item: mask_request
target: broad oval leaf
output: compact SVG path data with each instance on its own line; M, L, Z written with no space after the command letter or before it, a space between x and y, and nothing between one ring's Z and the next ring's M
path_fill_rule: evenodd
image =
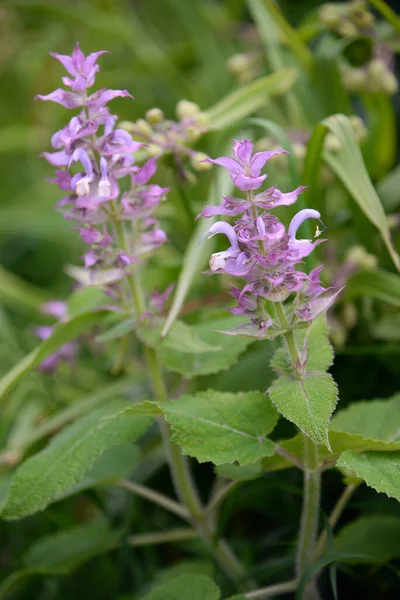
M241 466L263 457L274 454L274 444L266 437L274 428L278 419L278 414L266 395L259 392L253 392L234 394L210 390L192 395L183 395L178 400L162 405L167 420L171 426L174 441L180 445L185 453L195 457L200 462L210 461L217 465L237 461Z

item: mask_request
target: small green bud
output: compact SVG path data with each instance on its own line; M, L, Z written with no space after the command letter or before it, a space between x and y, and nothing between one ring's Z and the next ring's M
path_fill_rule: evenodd
M362 91L365 89L367 78L366 72L362 69L347 67L343 67L341 70L343 86L350 92L357 92Z
M345 38L352 38L357 36L358 35L358 31L356 27L350 21L346 20L342 20L337 26L335 29L338 34Z
M375 255L368 253L364 247L360 245L355 245L347 252L346 262L349 262L364 269L371 270L376 268L378 263L377 258Z
M305 158L306 154L306 147L304 144L298 143L294 143L292 146L294 156L298 159L300 160Z
M153 130L149 123L143 119L138 119L135 124L137 130L143 135L147 137L151 137L153 133Z
M367 68L369 77L374 79L375 82L380 82L382 78L387 72L387 67L385 63L380 59L377 58L370 61Z
M363 120L358 116L354 115L349 118L353 130L357 140L359 142L363 141L367 136L368 135L368 131L365 125Z
M206 162L200 162L209 157L206 154L201 152L198 152L193 155L191 159L191 163L194 169L198 171L206 171L211 169L212 167L212 163Z
M132 133L134 130L135 132L135 123L128 121L122 121L118 123L118 127L130 133Z
M149 156L153 157L161 155L164 152L162 147L156 144L152 144L154 143L147 145L146 149Z
M341 15L339 9L333 4L324 4L319 11L319 17L322 24L329 28L334 28L340 23Z
M146 112L146 118L149 123L153 125L154 125L164 120L164 115L163 111L159 108L155 108L157 107L151 109Z
M193 142L197 141L201 136L202 134L202 129L199 127L195 125L191 125L186 128L186 134L188 141Z
M340 148L340 142L336 135L332 133L328 133L325 139L324 146L325 150L332 152L336 152L341 149Z
M176 113L179 120L182 120L196 116L200 111L200 107L196 103L183 99L178 102L176 109Z
M387 71L387 72L382 79L381 83L382 89L383 92L388 95L393 95L398 91L399 85L397 79L393 73L389 71Z
M251 61L246 53L236 54L230 57L226 63L227 69L232 74L237 76L248 70L251 66Z

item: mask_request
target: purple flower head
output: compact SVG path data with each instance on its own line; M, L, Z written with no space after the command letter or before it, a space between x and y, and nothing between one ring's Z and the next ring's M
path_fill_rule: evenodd
M52 300L45 303L41 306L41 312L49 315L53 316L59 320L64 319L67 315L67 305L64 301L56 300ZM41 338L45 340L45 337Z
M214 223L204 235L210 237L220 232L228 238L230 245L226 250L211 255L209 274L221 273L244 279L242 287L231 287L230 295L237 301L237 306L227 309L234 314L247 316L251 322L227 333L231 335L243 335L271 339L281 333L282 325L275 322L267 310L265 301L284 302L290 295L295 295L291 308L290 327L304 327L304 321L310 321L327 310L336 296L336 292L325 289L319 279L321 266L307 274L294 268L309 255L322 240L297 239L297 232L302 223L308 219L320 220L321 214L313 209L300 210L292 219L287 230L277 217L269 212L276 207L292 205L306 188L301 186L291 192L283 193L274 186L253 196L252 191L260 186L265 177L260 174L265 162L275 153L265 152L254 154L252 143L246 140L241 142L236 141L233 150L235 158L222 157L211 161L228 169L235 184L247 193L245 198L224 197L221 206L206 206L199 216L225 215L237 218L234 225L221 221ZM318 238L321 233L318 226L314 237Z
M64 67L69 75L61 79L68 89L58 89L46 95L38 95L39 99L52 101L71 109L79 109L66 125L52 136L51 145L55 151L43 154L49 163L56 168L55 176L50 182L56 183L65 195L57 204L65 219L77 222L75 226L87 247L83 255L84 269L75 268L74 275L82 285L101 285L107 295L119 299L123 305L132 305L131 287L124 279L131 276L133 268L143 257L163 244L168 237L153 217L153 213L158 203L165 199L168 189L148 182L155 174L157 166L156 158L152 158L142 166L136 166L134 155L143 146L143 142L135 141L127 131L116 128L117 116L110 113L108 103L116 97L132 97L129 91L102 89L90 93L89 89L95 84L95 74L99 71L98 58L107 52L102 50L85 56L77 44L71 55L52 54ZM127 183L122 185L127 190L120 199L120 181L123 177Z
M261 175L261 170L269 159L278 154L287 153L287 151L280 149L272 151L258 152L253 155L253 144L248 140L244 139L243 141L239 141L235 140L233 151L235 158L226 157L222 157L215 159L206 158L203 162L210 162L222 166L228 170L234 184L241 190L245 191L258 189L266 178L267 174Z

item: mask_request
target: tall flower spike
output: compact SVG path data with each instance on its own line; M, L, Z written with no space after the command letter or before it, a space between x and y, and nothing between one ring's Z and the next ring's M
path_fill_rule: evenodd
M231 335L241 335L272 338L280 333L281 323L274 323L264 301L281 302L294 294L290 317L291 327L301 327L328 309L337 295L336 291L324 288L319 278L322 267L315 268L309 275L295 268L322 240L297 239L296 235L301 224L308 219L321 219L320 213L313 209L300 210L293 218L287 230L277 217L268 211L278 206L293 204L305 187L300 187L293 191L283 193L274 187L252 196L250 191L259 187L267 175L260 175L261 169L272 155L284 152L283 150L253 154L253 145L249 140L235 141L233 149L234 158L222 157L211 161L228 169L237 187L248 192L246 198L224 197L221 206L207 206L199 216L207 217L218 214L222 214L237 217L234 225L221 221L214 223L204 235L209 237L222 232L229 240L230 246L227 250L213 254L210 258L210 273L223 273L244 279L243 288L231 287L230 295L234 297L239 305L229 309L232 313L247 316L251 321L227 333ZM321 233L317 227L316 238Z
M38 99L54 101L68 108L80 108L79 114L72 117L67 125L53 135L50 141L56 152L42 154L57 169L53 181L66 194L57 205L67 219L75 221L83 242L88 246L83 255L85 269L74 269L78 280L86 285L101 284L107 293L123 305L131 305L130 289L124 280L132 271L132 266L166 241L166 235L152 215L156 207L166 196L168 189L149 184L157 169L156 157L151 159L141 168L134 164L134 155L144 144L133 140L128 132L115 128L117 116L111 114L107 105L115 97L132 97L126 90L113 90L101 89L90 94L88 90L95 84L95 74L99 71L98 58L107 52L102 50L85 56L77 44L71 55L52 54L66 69L69 76L63 78L63 82L70 90L59 89L45 96L39 95ZM127 178L131 188L120 197L119 179Z

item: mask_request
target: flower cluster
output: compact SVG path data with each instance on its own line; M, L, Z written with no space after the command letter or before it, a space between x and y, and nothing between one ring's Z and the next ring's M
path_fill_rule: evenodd
M106 292L120 304L128 292L122 285L123 280L143 257L166 241L166 235L153 216L154 209L166 196L168 189L148 183L156 171L156 157L152 157L141 167L135 165L134 155L144 144L133 140L128 132L116 126L117 116L110 113L107 104L116 97L131 97L127 91L102 89L89 94L99 68L97 61L106 51L95 52L85 57L77 44L71 56L52 54L65 68L69 75L61 79L68 89L58 89L47 95L38 95L37 99L53 101L69 109L80 108L80 113L72 118L65 127L53 135L51 144L55 151L42 154L56 169L55 177L49 181L58 185L65 195L57 205L66 218L78 223L77 228L83 241L88 247L83 257L87 283L104 285ZM129 189L121 194L119 181L123 178L128 178Z
M324 288L319 279L322 267L315 268L308 274L296 269L322 240L297 239L296 234L301 224L308 218L320 220L320 213L312 209L300 210L292 219L287 231L277 217L270 212L273 208L294 204L305 186L284 194L274 186L253 195L268 176L260 173L267 161L274 156L286 152L282 149L253 153L253 145L249 140L235 141L233 149L234 158L226 157L208 160L227 169L236 187L247 193L246 198L224 197L221 206L206 206L199 216L206 217L221 215L237 217L235 225L219 220L211 226L205 235L212 236L220 232L228 238L230 245L227 250L213 254L210 259L210 273L221 273L244 279L246 284L240 288L231 286L230 293L237 302L237 306L229 309L232 313L248 316L251 322L226 333L271 338L278 334L282 326L274 323L274 314L268 309L265 300L275 303L285 301L291 294L296 293L292 306L290 326L306 326L309 322L328 309L337 293ZM317 226L316 237L322 233Z
M178 102L176 109L177 121L166 119L162 110L158 108L153 108L146 112L146 119L139 119L135 122L124 122L120 124L124 129L146 144L146 153L151 156L171 155L175 163L179 175L182 180L192 180L194 177L192 173L186 169L185 163L189 160L193 168L198 171L207 170L210 166L206 163L202 162L206 155L193 149L191 145L207 132L208 116L196 103L183 99Z

